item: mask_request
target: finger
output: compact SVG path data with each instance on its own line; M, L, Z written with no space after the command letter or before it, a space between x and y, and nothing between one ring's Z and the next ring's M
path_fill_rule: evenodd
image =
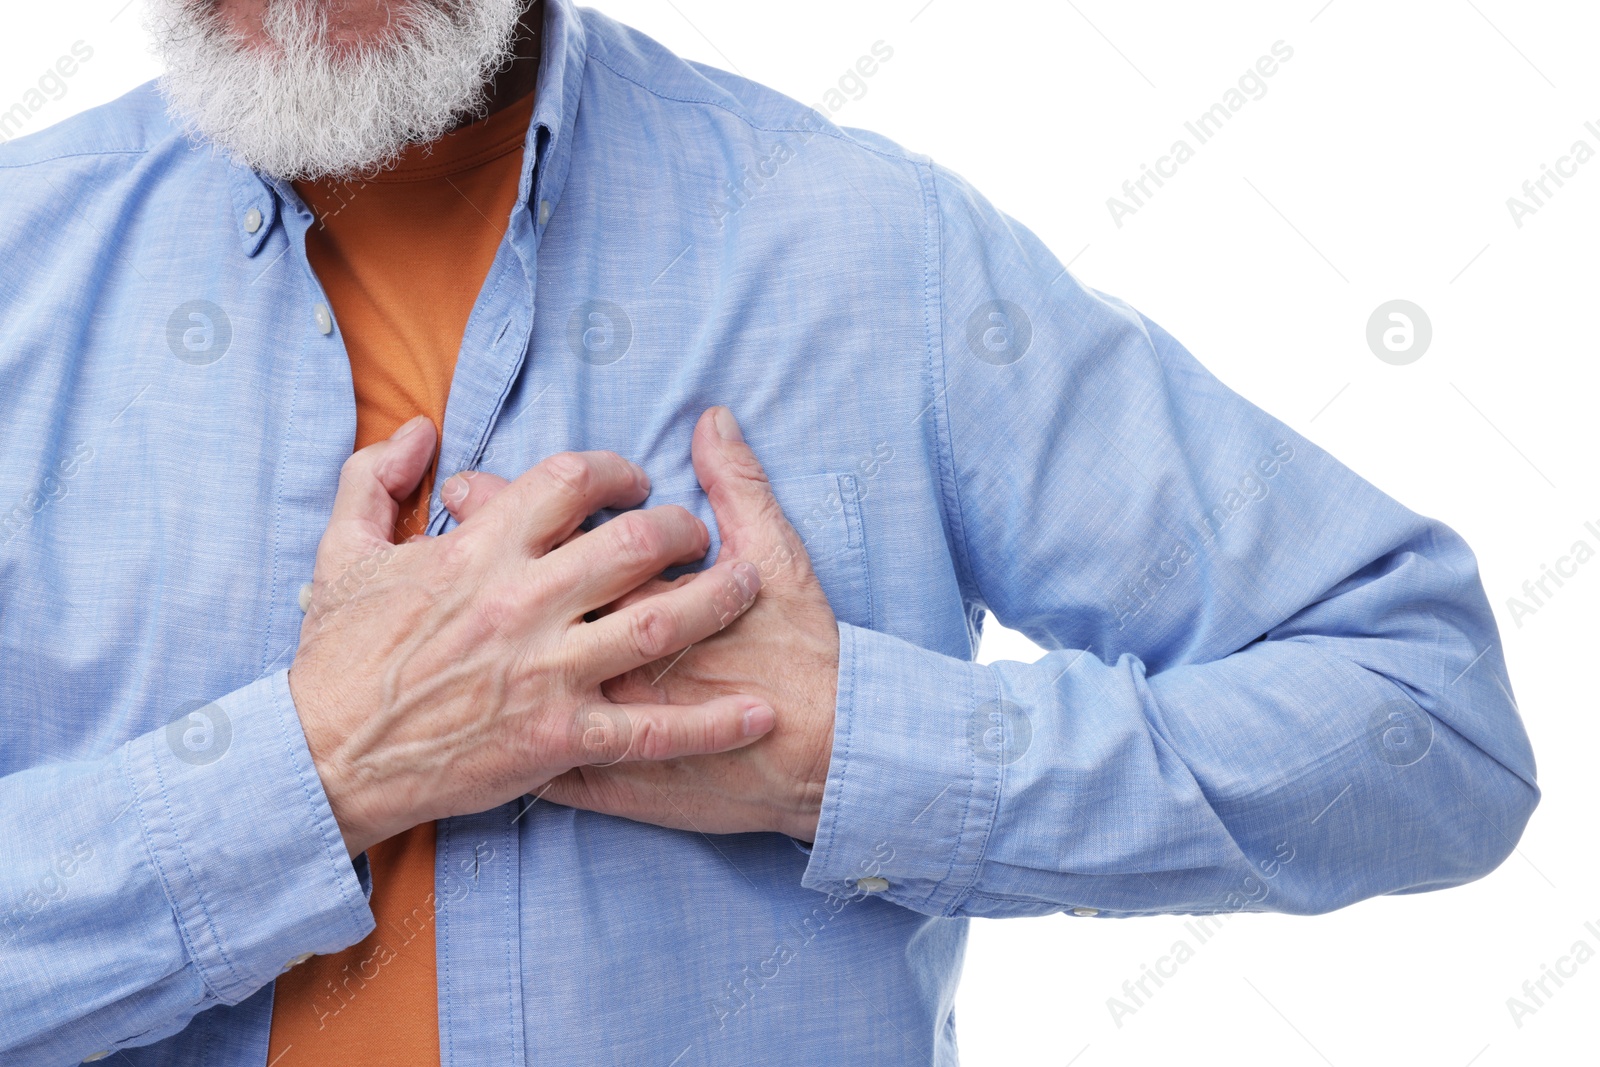
M590 679L599 682L676 653L722 629L750 607L760 588L759 573L751 563L728 560L695 575L694 580L574 629L575 653Z
M671 566L702 559L709 544L709 532L702 521L678 505L665 506L626 512L554 550L540 562L541 580L561 591L564 603L579 615L612 601Z
M479 471L461 471L447 479L441 486L441 500L458 523L464 522L512 483L497 474Z
M479 471L460 471L441 486L441 500L459 524L481 509L491 499L512 483L497 474ZM567 536L560 544L568 543L587 532L580 527Z
M527 547L536 556L543 555L570 535L586 517L603 508L629 508L641 503L648 495L651 483L642 468L612 452L563 452L549 457L514 480L480 508L460 529L466 532L486 527L492 537L510 539Z
M343 464L329 522L318 550L313 581L323 581L338 575L364 558L390 544L400 504L417 487L431 459L436 437L433 423L425 416L418 416L402 425L388 438L356 451Z
M590 613L596 618L611 614L644 599L683 585L694 578L695 574L691 573L669 580L658 578L652 578Z
M750 744L771 731L776 720L773 710L754 697L736 695L720 697L698 705L592 703L578 710L574 727L576 757L586 766L606 766L620 762L656 761L729 751Z
M698 422L692 440L693 465L714 512L725 555L755 562L764 580L798 567L810 568L801 540L779 506L762 465L747 444L730 410L722 405L707 409Z

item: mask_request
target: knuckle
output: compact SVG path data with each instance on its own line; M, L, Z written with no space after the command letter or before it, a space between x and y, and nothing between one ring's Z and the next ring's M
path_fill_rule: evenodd
M433 539L429 543L434 552L437 565L447 574L455 575L465 571L476 554L474 546L476 539L470 531L461 529Z
M704 537L709 535L703 522L687 509L680 505L674 504L659 505L653 510L659 515L660 519L677 529L694 530Z
M371 446L369 448L356 451L346 458L341 465L339 479L340 488L347 488L369 471L372 463L372 458L368 453Z
M486 632L504 634L510 633L521 613L521 605L515 597L500 589L481 593L473 599L472 609L475 616Z
M582 455L574 452L561 452L547 458L541 465L550 484L557 491L575 500L585 499L593 484L594 474L592 462Z
M645 564L655 559L664 549L664 537L652 520L642 513L630 512L613 519L608 525L613 527L614 549L624 563Z
M629 732L625 719L590 706L580 710L578 720L579 746L584 762L594 764L610 762L620 757L627 744Z
M569 686L581 686L589 684L592 680L591 658L593 654L591 649L568 633L555 642L553 646L545 646L542 650L545 674L552 679L559 679Z
M630 638L637 654L647 661L658 659L671 651L676 630L671 614L657 605L644 604L639 606L632 614L629 622Z
M730 464L741 478L762 486L770 485L766 471L752 449L731 449L727 456Z
M641 719L634 730L634 750L644 760L657 761L668 757L672 752L671 739L667 730L648 719Z

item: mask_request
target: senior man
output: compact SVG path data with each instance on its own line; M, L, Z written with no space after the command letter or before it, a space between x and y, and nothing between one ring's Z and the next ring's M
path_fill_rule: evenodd
M955 1063L954 995L969 916L1328 911L1368 896L1455 886L1505 858L1538 800L1533 767L1471 551L1224 387L1153 322L1074 279L1037 239L940 166L736 76L678 59L639 33L557 0L151 0L165 81L0 149L0 418L5 429L0 566L0 1047L7 1063L54 1064L110 1055L135 1065ZM1035 664L970 662L989 612L1050 650ZM894 53L864 50L862 77Z

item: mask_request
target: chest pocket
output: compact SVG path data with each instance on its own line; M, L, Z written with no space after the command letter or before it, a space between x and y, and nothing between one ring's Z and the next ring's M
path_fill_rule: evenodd
M857 476L849 473L830 473L773 479L772 484L775 497L802 540L835 615L841 620L863 628L873 628L874 617L860 489Z

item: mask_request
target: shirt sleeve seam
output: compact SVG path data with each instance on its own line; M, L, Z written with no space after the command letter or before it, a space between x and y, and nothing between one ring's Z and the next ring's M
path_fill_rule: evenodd
M949 417L948 398L950 387L944 326L947 264L945 257L944 222L935 166L924 163L927 182L928 244L925 260L929 349L929 373L936 460L941 469L942 506L953 537L958 581L979 603L987 606L971 558Z
M987 848L998 812L1001 788L1004 777L1004 765L997 765L995 782L990 792L989 817L984 825L975 831L979 836L969 875L965 884L955 894L945 914L952 917L971 895L978 881L987 853ZM979 783L977 749L969 745L968 775L970 784L957 847L959 852L959 842L967 837L972 815L973 800ZM967 712L969 719L979 706L975 677L976 672L968 672L969 684L967 699ZM951 874L956 870L955 857L952 855Z
M124 750L124 776L133 790L146 852L154 866L186 949L204 986L219 1001L227 1000L214 983L209 969L201 962L201 956L182 914L175 888L150 831L148 817L135 777L130 773L125 763L132 751L131 746ZM150 765L166 809L168 822L172 829L173 846L184 861L192 883L193 872L183 848L181 837L173 820L165 783L157 758L151 757ZM239 977L218 941L218 955L235 981ZM216 930L202 898L196 900L215 940Z

